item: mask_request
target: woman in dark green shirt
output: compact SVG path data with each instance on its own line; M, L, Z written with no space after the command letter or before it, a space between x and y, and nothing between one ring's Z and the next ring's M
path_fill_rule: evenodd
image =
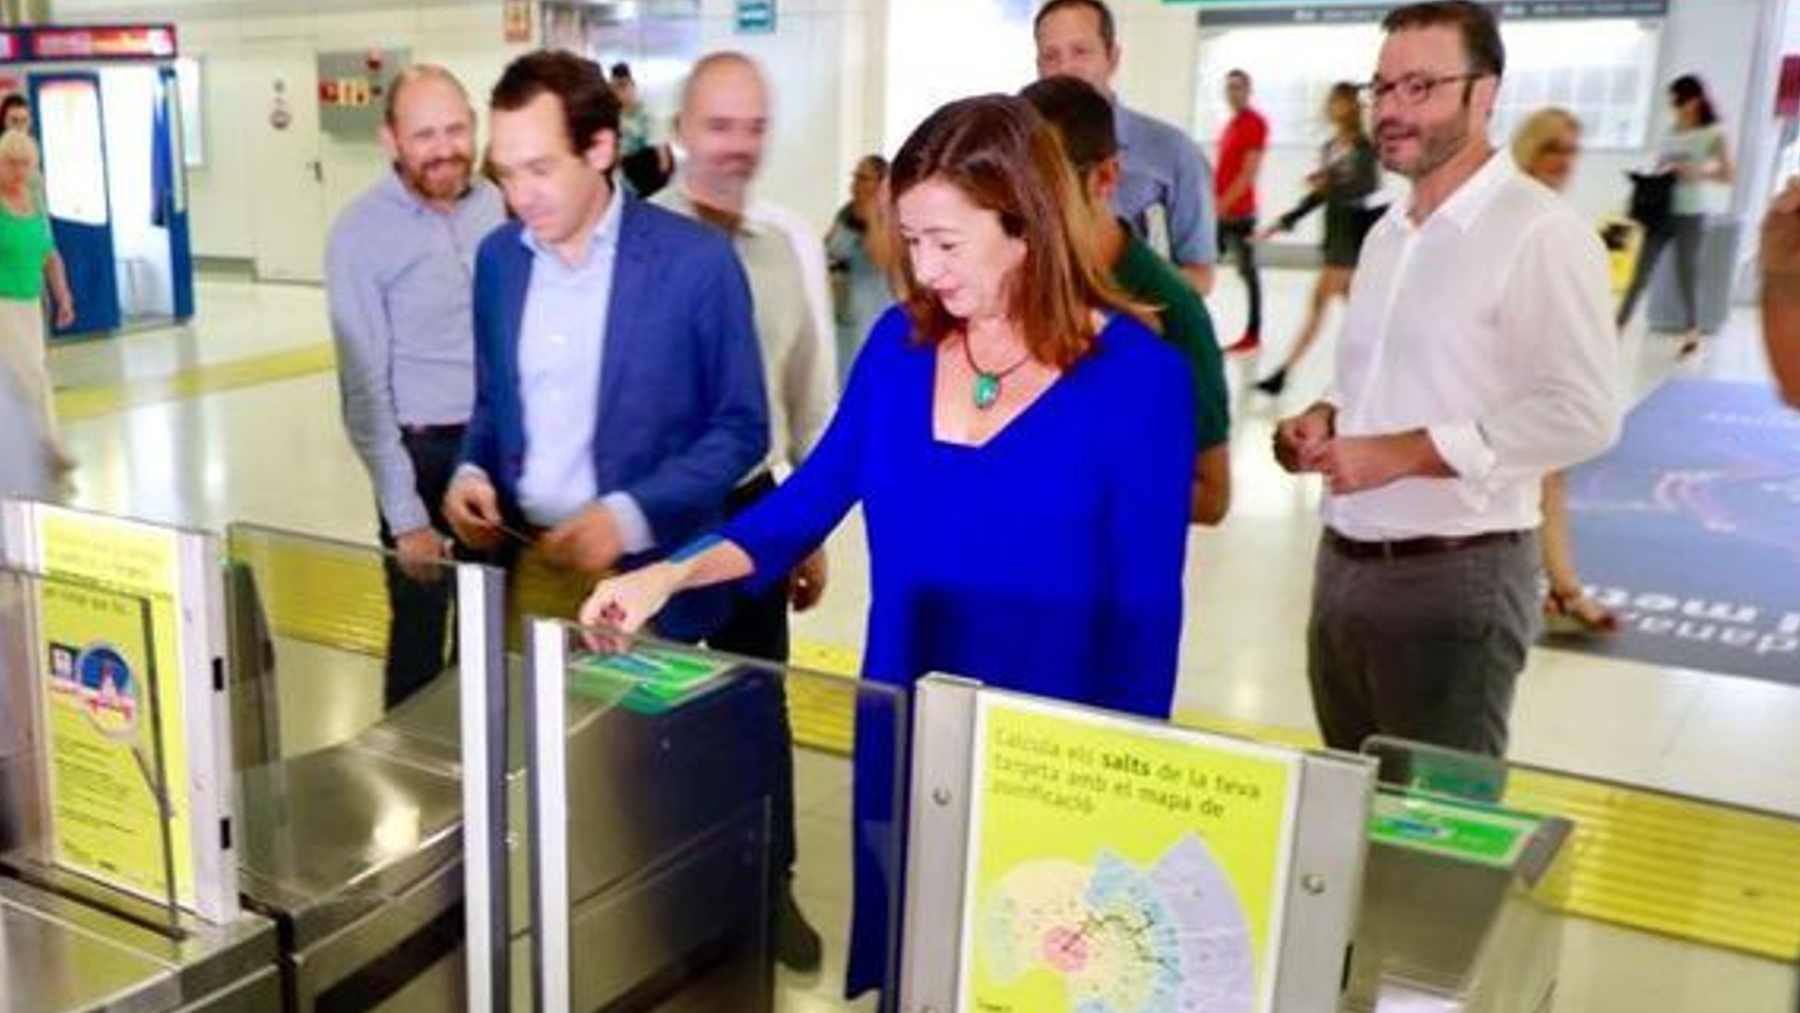
M74 305L62 259L58 256L38 186L38 147L29 135L19 131L0 133L0 354L31 409L44 419L46 438L59 447L51 383L48 372L43 297L47 285L53 298L57 326L66 326L74 320Z

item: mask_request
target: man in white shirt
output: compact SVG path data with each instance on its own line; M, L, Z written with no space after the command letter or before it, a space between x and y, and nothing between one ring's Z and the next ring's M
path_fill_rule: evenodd
M651 203L715 226L730 237L752 288L756 331L764 365L770 427L769 457L744 479L724 505L728 516L746 510L775 487L774 470L798 465L819 441L835 407L837 384L833 334L808 295L805 269L788 232L750 212L750 189L762 161L770 118L770 91L760 68L744 54L726 51L710 54L697 62L683 90L676 131L687 155L674 182L656 194ZM792 867L796 858L790 734L784 705L773 718L776 775L771 817L771 865L775 906L774 949L782 964L803 974L818 969L822 955L821 941L799 910L792 893ZM818 603L827 579L824 551L819 549L787 581L758 596L734 591L733 616L705 640L714 649L785 663L789 656L788 607L806 611ZM823 242L816 236L810 243L823 281Z
M1382 162L1414 183L1410 201L1396 204L1370 234L1357 270L1332 387L1319 403L1278 425L1275 456L1290 471L1320 473L1328 484L1307 643L1315 711L1329 746L1355 750L1369 734L1391 735L1493 755L1504 754L1514 685L1538 631L1536 534L1541 477L1597 455L1617 438L1616 351L1604 251L1591 226L1489 144L1487 130L1504 66L1504 52L1492 13L1458 0L1401 7L1388 15L1377 75L1369 86Z
M744 54L723 50L698 61L684 87L676 129L687 155L674 182L654 197L652 203L719 228L731 237L750 282L769 398L770 452L766 465L747 477L726 508L730 514L745 509L774 486L772 474L776 468L797 466L822 435L836 403L835 345L808 295L805 271L787 231L751 212L750 190L761 164L770 116L770 94L761 69ZM789 600L802 611L817 603L825 582L823 549L800 566L787 590L778 589L770 600L744 600L729 625L707 639L716 648L784 663L788 659L787 610ZM822 239L812 242L822 263Z

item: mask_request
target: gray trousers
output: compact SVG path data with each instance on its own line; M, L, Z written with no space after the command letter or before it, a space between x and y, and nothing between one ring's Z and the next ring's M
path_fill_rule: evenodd
M1698 328L1699 317L1698 288L1699 260L1705 234L1706 219L1704 215L1674 215L1668 228L1646 235L1627 291L1617 313L1616 324L1622 329L1628 324L1660 258L1672 242L1676 248L1676 281L1683 303L1687 328Z
M1464 549L1397 559L1349 557L1323 540L1318 550L1308 642L1308 668L1316 717L1328 746L1353 752L1372 734L1392 736L1493 756L1505 754L1515 684L1542 624L1537 601L1538 541L1534 533Z

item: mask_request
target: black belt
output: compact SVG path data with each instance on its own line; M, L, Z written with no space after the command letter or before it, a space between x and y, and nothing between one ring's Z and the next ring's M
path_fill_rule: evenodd
M1351 559L1383 559L1390 560L1431 555L1464 550L1492 544L1522 542L1530 533L1523 531L1499 531L1459 537L1422 537L1392 541L1363 541L1350 539L1328 528L1324 532L1324 541L1337 553Z
M732 518L747 509L777 487L771 471L763 470L733 490L727 497L724 505L726 517Z
M404 436L413 437L458 439L462 438L466 431L466 424L458 424L406 425L402 424L400 428Z

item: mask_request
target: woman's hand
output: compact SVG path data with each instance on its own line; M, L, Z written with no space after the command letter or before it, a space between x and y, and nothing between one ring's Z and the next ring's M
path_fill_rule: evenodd
M1266 243L1277 235L1286 231L1278 221L1264 227L1256 232L1253 237L1253 241L1257 243Z
M606 628L627 634L635 634L660 612L680 586L684 573L682 566L660 561L630 573L601 580L579 611L579 620L582 626L592 629Z
M56 299L54 318L55 327L62 329L67 328L75 322L76 314L72 299Z

